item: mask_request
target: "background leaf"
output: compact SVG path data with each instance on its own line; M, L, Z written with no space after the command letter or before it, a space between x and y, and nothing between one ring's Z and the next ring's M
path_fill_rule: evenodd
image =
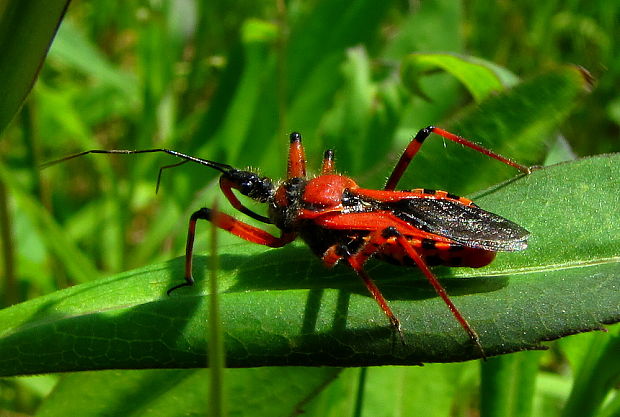
M47 402L37 413L37 417L56 416L60 414L78 412L83 416L204 416L207 409L208 375L209 371L204 369L182 370L114 371L79 373L64 379ZM296 415L303 404L315 396L318 390L333 380L340 371L334 368L298 368L283 370L263 368L248 370L227 370L225 377L228 382L228 390L236 401L229 401L228 410L229 415L242 415L250 408L254 416ZM286 378L290 382L285 385L280 383L281 378ZM253 387L261 386L262 392L256 392ZM183 406L179 407L178 398L183 398ZM188 392L193 394L187 397Z
M55 0L44 2L23 2L16 0L8 0L0 8L0 49L3 55L0 65L0 77L2 81L0 89L0 132L1 134L17 112L32 87L40 69L50 44L68 5L68 0Z
M425 54L413 53L404 60L401 69L401 76L405 84L416 94L420 94L429 100L433 100L420 90L419 79L426 73L431 73L438 70L443 70L458 78L473 96L475 101L479 102L494 92L502 91L506 87L514 86L518 81L517 77L504 69L490 62L472 57L447 54Z

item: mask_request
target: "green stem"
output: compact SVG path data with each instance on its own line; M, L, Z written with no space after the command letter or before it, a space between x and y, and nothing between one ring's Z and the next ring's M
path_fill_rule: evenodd
M364 399L364 392L367 375L368 368L363 366L360 370L358 386L356 397L355 407L353 417L361 417L362 415Z
M208 365L210 369L210 391L209 396L210 400L209 405L211 416L220 417L225 415L224 392L224 372L225 362L218 294L217 281L218 266L217 243L217 227L211 224L211 240L210 273L209 281L208 336ZM213 211L217 211L217 204L214 202Z
M14 240L13 238L7 194L4 182L0 181L0 230L2 246L2 261L4 268L4 275L5 279L4 286L4 296L2 302L4 306L8 306L18 302L18 293L15 272Z
M532 408L535 389L536 377L538 370L538 363L541 353L533 351L491 358L485 362L481 363L481 417L503 416L508 417L528 417L532 415Z
M590 416L595 415L610 391L620 382L620 338L620 333L606 337L594 337L587 355L588 360L584 362L577 373L573 387L563 411L562 417Z

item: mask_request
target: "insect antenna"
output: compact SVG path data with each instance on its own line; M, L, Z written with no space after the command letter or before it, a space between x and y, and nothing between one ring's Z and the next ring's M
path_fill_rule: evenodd
M177 167L186 163L190 161L188 160L184 160L182 161L177 163L164 166L160 167L157 178L156 187L156 194L158 194L158 191L160 187L161 179L164 168L165 169Z
M193 162L213 168L225 174L235 170L232 166L225 164L200 158L181 153L173 150L161 148L155 148L157 149L134 150L99 150L99 149L84 151L42 164L41 167L43 169L56 164L89 154L130 154L153 153L160 152L175 156L184 160L182 163ZM173 165L162 167L160 170L160 177L161 175L161 170L166 168L175 166L181 164L173 164Z

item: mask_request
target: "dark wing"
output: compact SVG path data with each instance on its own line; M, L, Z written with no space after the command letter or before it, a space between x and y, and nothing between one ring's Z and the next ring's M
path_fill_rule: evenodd
M424 231L450 238L456 242L465 246L493 251L518 251L526 248L529 232L513 222L502 217L486 211L474 205L465 205L454 200L429 198L408 198L393 202L382 203L382 209L390 210L399 218Z

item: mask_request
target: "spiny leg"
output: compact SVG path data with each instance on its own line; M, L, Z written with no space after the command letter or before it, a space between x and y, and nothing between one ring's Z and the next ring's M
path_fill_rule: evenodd
M419 131L407 147L395 167L384 188L386 190L394 190L398 182L401 178L413 158L417 153L425 140L432 132L449 140L456 142L513 167L524 173L528 174L531 172L530 168L515 162L470 141L444 130L433 126L429 126Z
M185 256L185 282L177 285L167 291L168 296L174 291L179 288L187 286L191 286L195 283L192 272L193 252L196 223L199 220L206 220L211 222L217 227L227 231L245 240L256 243L275 248L281 247L291 242L297 236L293 233L284 233L279 237L273 235L263 230L245 223L219 211L216 212L210 209L205 207L193 213L190 218L189 222Z
M478 335L450 299L443 287L423 260L421 256L394 224L398 225L400 220L391 214L387 213L361 213L334 215L330 214L314 220L318 224L331 229L350 230L354 229L371 231L366 243L358 252L347 259L352 268L358 271L366 260L376 253L381 251L383 246L393 239L417 265L438 294L449 308L451 312L479 350L482 357L487 358L481 344ZM339 260L336 248L330 248L327 252L334 263ZM410 230L409 234L415 234L416 238L422 239L427 238L427 234L419 230ZM388 306L388 311L384 310L392 322ZM377 301L383 310L383 305ZM446 238L447 243L451 241Z

